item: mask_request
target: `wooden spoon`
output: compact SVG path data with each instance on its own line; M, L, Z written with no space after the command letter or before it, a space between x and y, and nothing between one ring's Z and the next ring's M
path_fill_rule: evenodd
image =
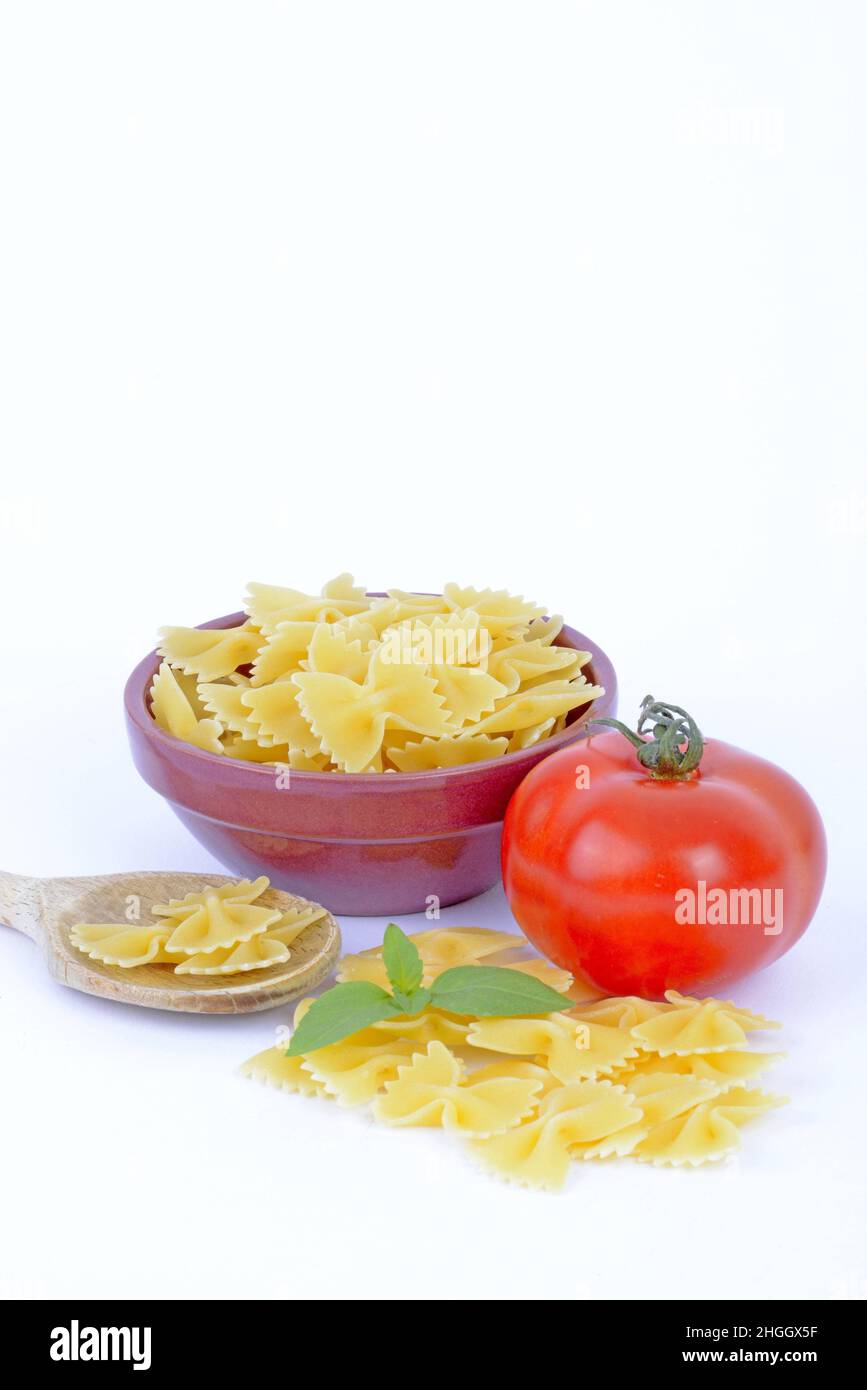
M90 959L70 943L70 929L78 923L126 922L132 904L140 921L149 920L152 906L234 880L209 875L155 872L128 873L90 877L36 879L0 872L0 921L29 936L42 947L50 975L65 985L87 993L146 1007L197 1013L240 1013L271 1008L313 988L329 974L340 952L341 938L338 922L328 913L303 931L290 946L290 959L282 964L231 976L178 976L166 965L145 965L125 969ZM309 906L306 899L270 888L256 902L283 910Z

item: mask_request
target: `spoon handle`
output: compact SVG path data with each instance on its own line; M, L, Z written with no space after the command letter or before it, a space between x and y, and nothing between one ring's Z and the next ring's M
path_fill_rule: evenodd
M0 922L13 928L36 940L41 935L41 899L39 881L35 879L0 871Z

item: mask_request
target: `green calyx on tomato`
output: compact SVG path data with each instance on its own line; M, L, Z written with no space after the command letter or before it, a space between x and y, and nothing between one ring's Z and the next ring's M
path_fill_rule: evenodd
M646 695L641 704L636 733L614 718L600 718L589 722L591 726L608 726L622 733L635 747L639 762L654 777L667 780L686 779L699 766L704 749L704 741L700 730L692 717L681 707L665 702L656 701L652 695ZM650 720L653 726L650 740L644 737Z

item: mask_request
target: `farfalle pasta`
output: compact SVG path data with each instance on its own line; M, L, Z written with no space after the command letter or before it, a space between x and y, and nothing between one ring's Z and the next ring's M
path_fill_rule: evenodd
M777 1024L727 1002L714 999L697 1000L688 998L670 990L666 992L666 999L672 1007L640 1022L631 1028L631 1035L643 1049L660 1055L704 1053L722 1052L747 1046L747 1032L756 1029L777 1028Z
M166 951L189 956L212 953L220 949L245 943L279 919L279 910L255 905L254 901L268 887L268 880L264 876L254 881L245 880L200 892L192 892L180 899L153 907L154 916L167 918L172 925L172 931L166 942Z
M583 999L571 1012L538 1017L459 1018L430 1006L412 1017L392 1016L317 1051L287 1058L279 1046L267 1049L243 1064L242 1073L285 1091L329 1098L350 1106L369 1104L375 1120L389 1126L438 1128L462 1136L472 1157L491 1174L522 1186L552 1190L562 1188L574 1164L596 1159L631 1159L661 1167L694 1166L728 1157L740 1147L742 1126L784 1102L747 1084L783 1055L750 1051L748 1032L778 1025L728 1001L690 999L671 991L663 1002L633 997ZM529 953L526 938L481 927L429 928L410 937L422 962L426 985L450 968L501 963L533 973L559 991L581 992L568 975ZM342 959L337 978L388 986L381 946ZM296 1029L314 1001L299 1002L293 1018Z
M333 1097L346 1106L360 1105L373 1100L382 1087L398 1077L401 1066L414 1056L415 1048L412 1041L397 1039L387 1039L379 1043L345 1041L336 1043L308 1054L303 1061L304 1069Z
M505 1133L471 1143L471 1150L481 1163L498 1174L523 1185L552 1189L562 1187L574 1157L608 1157L624 1148L617 1136L629 1132L628 1150L635 1146L634 1129L643 1116L624 1088L604 1081L588 1080L554 1088L544 1096L534 1113L525 1122Z
M428 984L448 968L479 964L504 965L531 975L558 992L565 993L574 987L575 982L569 973L529 952L529 944L523 936L480 928L451 928L422 931L411 938L421 957L424 966L423 983ZM362 980L383 986L388 983L380 946L357 955L347 954L340 961L337 972L338 982Z
M471 1046L511 1054L543 1058L551 1073L564 1084L609 1073L637 1055L639 1050L630 1035L623 1030L600 1024L587 1023L559 1014L544 1018L484 1018L471 1025L468 1037Z
M638 1160L662 1166L696 1165L725 1157L741 1145L740 1129L746 1122L784 1103L784 1099L750 1089L738 1087L720 1096L703 1102L654 1127L635 1146L634 1153Z
M152 906L151 921L73 925L69 941L84 954L103 963L127 969L151 965L169 966L180 976L233 976L289 962L293 943L303 932L326 916L326 909L313 902L284 910L260 902L270 883L265 875L253 880L244 880L189 893L183 898Z
M71 942L84 954L103 963L128 968L154 963L164 963L173 959L165 952L165 944L169 935L169 928L162 923L134 924L127 922L106 924L78 924L73 927L70 934Z
M512 1076L489 1077L479 1080L464 1076L463 1064L440 1042L431 1042L424 1053L417 1054L407 1065L398 1067L396 1079L386 1082L383 1095L374 1102L374 1115L380 1122L397 1126L440 1126L478 1137L500 1134L518 1124L532 1112L534 1099L542 1088L537 1079Z
M546 608L502 591L445 584L442 595L413 594L396 588L374 598L343 573L313 596L292 588L250 583L246 601L246 620L231 628L163 627L157 649L162 661L149 692L152 716L165 732L211 754L302 771L356 773L418 773L460 767L526 749L560 731L569 715L605 693L583 674L591 654L555 644L563 619L546 615Z

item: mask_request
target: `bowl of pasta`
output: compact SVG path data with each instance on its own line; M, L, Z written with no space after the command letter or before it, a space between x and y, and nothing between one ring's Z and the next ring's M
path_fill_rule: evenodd
M267 874L273 883L346 915L407 914L460 902L499 882L502 823L510 797L527 772L549 753L587 736L589 719L616 713L617 677L601 648L545 609L504 592L445 585L441 595L395 590L370 594L343 574L315 595L269 585L251 584L245 610L193 627L163 627L158 647L140 662L126 682L125 711L132 756L139 773L219 862L242 875Z

